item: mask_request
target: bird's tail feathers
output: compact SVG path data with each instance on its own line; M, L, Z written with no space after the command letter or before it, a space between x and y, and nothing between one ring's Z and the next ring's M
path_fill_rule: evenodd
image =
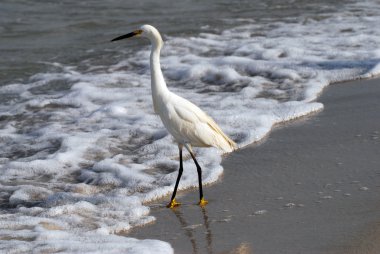
M212 129L222 137L221 139L217 139L217 144L215 144L216 146L224 152L231 152L237 149L238 148L237 144L224 133L214 121L209 121L208 124Z
M223 142L224 144L220 146L218 147L225 152L231 152L237 149L238 147L236 143L232 140L225 134L223 132L223 137L225 142Z

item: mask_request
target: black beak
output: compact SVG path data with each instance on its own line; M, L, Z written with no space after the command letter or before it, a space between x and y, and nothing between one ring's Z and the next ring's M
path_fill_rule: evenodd
M144 31L141 30L136 30L132 32L121 36L115 38L111 40L111 42L124 39L133 37L139 35Z

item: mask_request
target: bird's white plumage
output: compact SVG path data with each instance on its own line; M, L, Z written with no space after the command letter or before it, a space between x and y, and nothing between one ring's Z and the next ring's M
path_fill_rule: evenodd
M141 27L141 36L148 38L152 44L152 48L150 57L151 79L152 95L154 108L155 112L159 115L164 125L168 131L180 145L201 147L215 147L227 152L233 151L237 146L231 139L227 137L213 119L198 107L189 101L169 91L166 85L160 66L160 51L163 45L161 36L157 29L149 25L145 25Z
M160 117L164 125L170 134L174 137L178 144L179 150L179 160L180 164L178 176L175 185L171 200L167 207L172 208L181 205L175 199L176 193L183 170L183 163L182 150L184 146L189 152L197 168L199 188L200 200L199 205L204 206L209 202L203 198L202 183L202 170L192 151L192 146L203 147L216 147L226 152L230 152L237 148L236 144L227 136L223 132L211 117L210 117L198 107L189 101L169 91L166 85L160 66L160 51L163 45L163 41L160 34L157 29L149 25L143 25L140 29L118 37L111 41L115 41L140 35L149 39L152 45L150 57L151 85L153 104L154 110Z
M224 134L211 117L210 117L198 107L189 101L170 92L170 100L166 101L167 112L166 114L160 113L159 114L165 126L168 130L180 144L189 144L198 147L209 147L211 146L216 147L226 152L230 152L235 148L235 144Z

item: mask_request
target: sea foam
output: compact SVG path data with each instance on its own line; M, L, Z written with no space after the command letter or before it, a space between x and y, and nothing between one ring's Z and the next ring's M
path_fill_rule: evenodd
M68 66L58 63L51 63L46 72L33 75L27 83L15 83L0 87L0 94L9 94L12 99L0 104L1 129L0 138L2 143L0 187L1 199L5 207L0 214L0 241L2 250L23 253L32 249L36 252L99 253L171 253L173 248L165 242L153 240L139 240L125 237L126 232L133 227L154 221L145 203L162 197L171 193L177 176L178 160L178 148L152 109L149 69L149 47L143 47L140 52L124 56L128 59L110 66ZM379 16L372 5L356 4L337 14L319 19L308 18L286 22L272 22L261 24L246 20L246 24L231 28L216 34L202 33L194 37L167 37L161 60L165 77L171 90L197 104L215 119L224 131L242 147L261 139L269 133L273 126L323 109L323 105L315 100L323 88L332 83L361 78L374 77L380 73L380 43ZM222 173L221 156L215 148L195 150L203 171L204 184L213 183ZM197 173L192 160L186 157L180 189L197 186ZM371 16L353 15L349 9L364 9Z

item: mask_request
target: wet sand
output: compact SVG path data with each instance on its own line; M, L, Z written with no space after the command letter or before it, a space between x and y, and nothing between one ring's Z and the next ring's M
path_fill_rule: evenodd
M180 192L177 199L184 204L173 211L164 207L168 201L169 197L151 204L151 214L157 218L156 223L135 229L127 235L138 238L152 238L167 241L172 245L176 253L231 253L280 254L371 253L380 253L380 83L380 79L356 81L329 86L318 100L325 105L325 109L319 113L278 126L271 132L268 138L259 144L255 144L228 155L224 160L224 174L220 181L204 189L204 193L210 204L203 209L196 205L198 196L197 190Z

